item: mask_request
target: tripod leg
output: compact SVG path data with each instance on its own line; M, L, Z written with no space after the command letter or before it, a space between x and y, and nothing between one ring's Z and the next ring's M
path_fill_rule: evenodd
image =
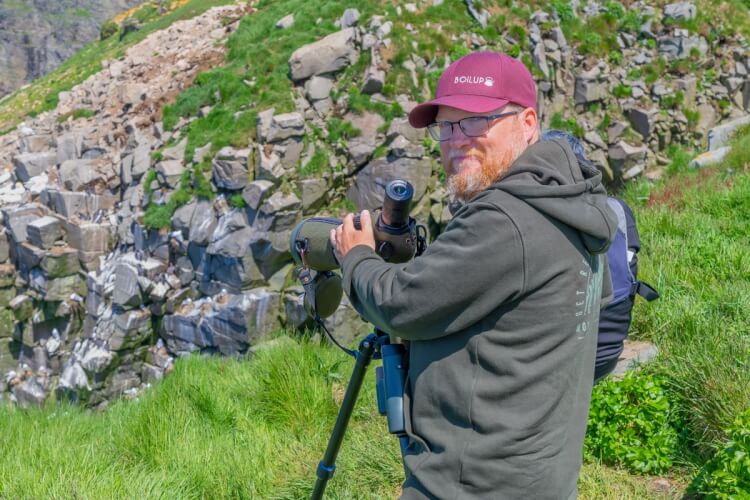
M376 348L376 338L374 334L367 337L360 345L353 371L326 450L323 458L319 464L316 472L317 478L311 498L315 500L322 499L324 491L328 481L333 475L335 471L335 461L365 376L367 368L371 361Z

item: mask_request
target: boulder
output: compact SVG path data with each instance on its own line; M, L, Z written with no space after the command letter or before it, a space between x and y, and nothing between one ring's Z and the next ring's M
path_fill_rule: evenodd
M4 228L0 228L0 263L4 263L8 260L10 253L10 246L6 230Z
M376 65L375 64L371 64L366 71L363 80L361 91L364 94L372 95L381 92L385 83L385 72Z
M608 155L610 164L616 177L622 177L622 174L633 167L644 162L648 148L645 146L634 146L620 140L617 144L609 147Z
M47 395L45 390L41 383L40 384L34 376L13 387L12 391L17 403L21 408L42 407Z
M30 135L22 135L20 143L20 149L21 153L34 153L47 152L54 144L53 138L51 134L34 134Z
M357 9L353 8L347 8L340 19L339 22L342 29L348 28L356 25L360 17L360 13Z
M166 161L161 161L156 165L156 169L159 181L163 184L173 189L178 186L183 173L186 170L181 161L177 160L164 160Z
M640 134L644 139L648 139L654 130L659 114L659 109L655 107L650 109L645 109L635 107L637 108L632 108L627 112L627 116L634 130Z
M289 63L291 78L296 82L306 79L314 75L336 72L356 62L359 54L356 47L357 37L357 29L350 27L329 35L318 41L304 46L296 50L289 59Z
M140 310L118 311L114 311L112 316L114 328L106 331L111 335L105 336L100 334L100 338L109 342L110 349L117 351L121 351L127 349L132 349L143 344L152 334L151 312L147 309L138 309Z
M107 179L98 169L100 163L94 160L88 160L81 159L77 160L67 160L60 166L59 173L59 183L66 189L70 191L81 191L96 184L102 185L106 185Z
M59 219L51 216L46 216L33 221L27 225L27 236L29 241L34 245L43 249L48 249L54 246L55 242L61 239L64 234L62 229L62 225Z
M25 204L25 205L5 207L0 208L2 215L2 219L13 242L20 243L27 240L27 225L45 215L44 209L34 204Z
M259 114L257 120L257 134L259 141L266 143L282 141L291 137L302 137L304 134L304 118L301 113L295 112L273 115L273 109Z
M220 150L215 157L212 162L213 181L216 186L222 189L235 190L243 189L248 183L250 179L248 171L248 163L251 150L247 149L241 150L236 150L229 147L225 147Z
M117 201L116 197L108 193L102 194L96 194L80 192L64 191L48 187L41 194L41 201L55 212L67 218L78 216L91 216L100 210L110 210L114 208Z
M208 245L212 239L217 225L217 219L212 204L206 200L198 200L191 219L189 233L190 241L198 245Z
M735 132L740 128L750 123L750 115L746 115L723 123L713 128L708 131L708 147L709 151L716 150L729 145L729 141Z
M251 238L251 246L253 255L263 276L268 279L290 262L291 262L291 255L289 245L291 230L277 231L253 231Z
M221 283L221 288L225 288L235 293L248 289L263 286L266 282L265 278L259 268L253 257L252 251L249 247L243 257L229 257L221 255L208 255L207 267L207 271L202 281L206 283L210 280Z
M328 98L331 90L333 88L334 82L332 78L327 76L314 76L306 81L304 88L307 99L312 102Z
M34 308L33 300L27 295L22 294L15 297L9 302L9 308L13 311L13 315L16 321L22 322L28 320L32 315Z
M261 180L268 180L277 185L284 176L286 172L280 158L268 144L264 146L259 144L257 147L256 162L256 167L255 178Z
M248 207L253 210L257 210L262 202L269 196L271 191L274 186L273 182L266 180L256 180L248 183L246 187L243 189L242 196Z
M30 287L42 295L43 300L48 301L64 301L69 299L73 293L82 296L86 296L86 284L79 274L57 278L49 279L45 276L44 272L38 269L34 269L30 271L29 281Z
M40 152L38 153L25 153L17 155L13 158L15 175L21 182L26 182L30 179L43 173L48 172L56 165L57 159L57 152Z
M417 129L408 124L408 118L394 118L390 124L386 136L388 141L392 141L399 136L403 136L409 141L415 144L422 144L425 137L425 128Z
M23 274L27 273L40 264L42 259L45 255L45 250L37 247L27 242L22 242L16 246L16 250L18 271L19 271ZM5 266L0 266L1 269Z
M249 346L262 339L280 326L278 315L280 297L278 293L262 289L254 289L241 294L231 295L224 304L215 306L214 310L206 315L200 325L201 333L207 344L218 349L224 355L246 352Z
M388 182L397 179L403 179L409 181L415 189L414 202L418 201L424 194L427 188L432 169L432 162L429 158L417 159L405 157L392 160L385 158L378 158L367 164L358 174L354 183L346 194L355 204L359 210L365 209L372 210L382 206L385 188Z
M303 213L309 213L318 209L324 204L327 199L328 191L328 185L325 179L315 178L303 179L297 182L298 189L301 194L301 203Z
M609 94L605 83L601 82L598 78L592 78L587 75L578 75L575 80L574 100L576 105L589 103L604 100L609 96Z
M19 343L10 338L1 338L4 336L0 333L0 375L4 375L8 372L17 368L19 363L20 345ZM4 326L0 324L0 332L4 331ZM0 316L2 316L3 312L0 312Z
M80 159L83 151L83 142L84 134L80 131L72 131L58 136L56 140L57 148L57 163L61 164L69 160Z
M131 174L133 179L138 179L147 172L151 165L150 149L150 145L146 144L142 144L135 148L132 154L133 156L133 160Z
M276 22L275 27L278 29L285 29L289 28L293 25L295 20L294 18L294 14L290 14L286 16L285 16Z
M57 278L75 275L81 270L78 257L78 253L74 248L67 247L55 247L48 251L41 260L40 267L44 272L47 278Z
M663 11L664 17L676 20L689 20L695 18L697 11L696 6L689 2L678 2L665 5Z
M161 156L162 160L172 160L181 162L184 162L185 156L185 152L188 142L187 138L185 138L174 146L164 149Z
M103 253L109 251L111 247L111 237L109 224L88 222L78 222L66 220L66 232L68 236L69 245L79 251L79 257L81 256L80 252L98 252Z
M283 231L293 228L301 219L301 205L300 201L294 193L287 194L277 191L263 202L253 223L253 230L262 232L267 231Z
M220 255L228 257L243 257L246 253L252 238L253 232L248 224L247 216L244 211L238 209L234 209L220 217L206 253L213 255Z

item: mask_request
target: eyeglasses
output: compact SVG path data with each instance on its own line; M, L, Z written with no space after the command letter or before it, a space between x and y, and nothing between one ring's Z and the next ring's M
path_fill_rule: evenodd
M485 135L489 130L491 121L517 114L519 112L507 112L494 115L467 117L455 122L447 121L436 122L427 126L428 130L433 139L441 142L449 140L453 136L454 125L458 124L462 132L468 137L477 137Z

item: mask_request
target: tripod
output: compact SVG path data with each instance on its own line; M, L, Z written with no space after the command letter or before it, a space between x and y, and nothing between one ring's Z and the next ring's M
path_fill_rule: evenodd
M377 395L379 412L387 417L389 432L396 435L399 439L402 457L406 449L409 439L405 431L403 408L403 390L407 367L406 348L400 344L391 344L389 336L376 328L373 333L369 334L360 344L358 350L353 354L356 360L350 380L323 458L318 465L316 473L317 477L311 499L316 500L322 499L328 481L335 472L335 462L348 424L368 367L372 359L383 359L383 366L376 368Z

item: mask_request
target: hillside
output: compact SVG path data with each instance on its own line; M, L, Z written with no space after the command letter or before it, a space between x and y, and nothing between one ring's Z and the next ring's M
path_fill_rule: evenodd
M26 409L71 400L102 411L122 396L138 398L190 354L244 355L281 331L293 335L313 327L303 307L288 246L291 228L304 217L378 207L386 181L405 177L416 187L414 215L436 237L451 218L435 141L408 126L405 113L432 93L443 67L472 50L499 50L519 58L534 74L543 126L566 130L580 138L612 191L622 192L642 212L645 235L645 274L667 298L638 312L635 335L655 342L663 354L654 368L686 435L659 465L665 471L677 462L683 482L727 442L727 427L750 405L746 311L749 306L746 212L748 140L746 125L750 122L750 15L746 1L568 3L552 0L521 5L507 1L319 2L299 1L174 1L162 15L150 5L137 30L115 25L110 35L85 47L56 70L0 103L0 373L0 398ZM369 329L345 301L327 322L344 343L351 343ZM143 473L155 493L163 470L158 467ZM235 430L232 410L216 424ZM690 175L688 165L692 159L706 174ZM189 403L210 409L214 402ZM669 183L687 181L683 189Z
M143 0L36 0L32 1L4 0L0 5L0 99L20 87L50 72L88 43L100 36L100 27L104 21L128 8L139 4Z

